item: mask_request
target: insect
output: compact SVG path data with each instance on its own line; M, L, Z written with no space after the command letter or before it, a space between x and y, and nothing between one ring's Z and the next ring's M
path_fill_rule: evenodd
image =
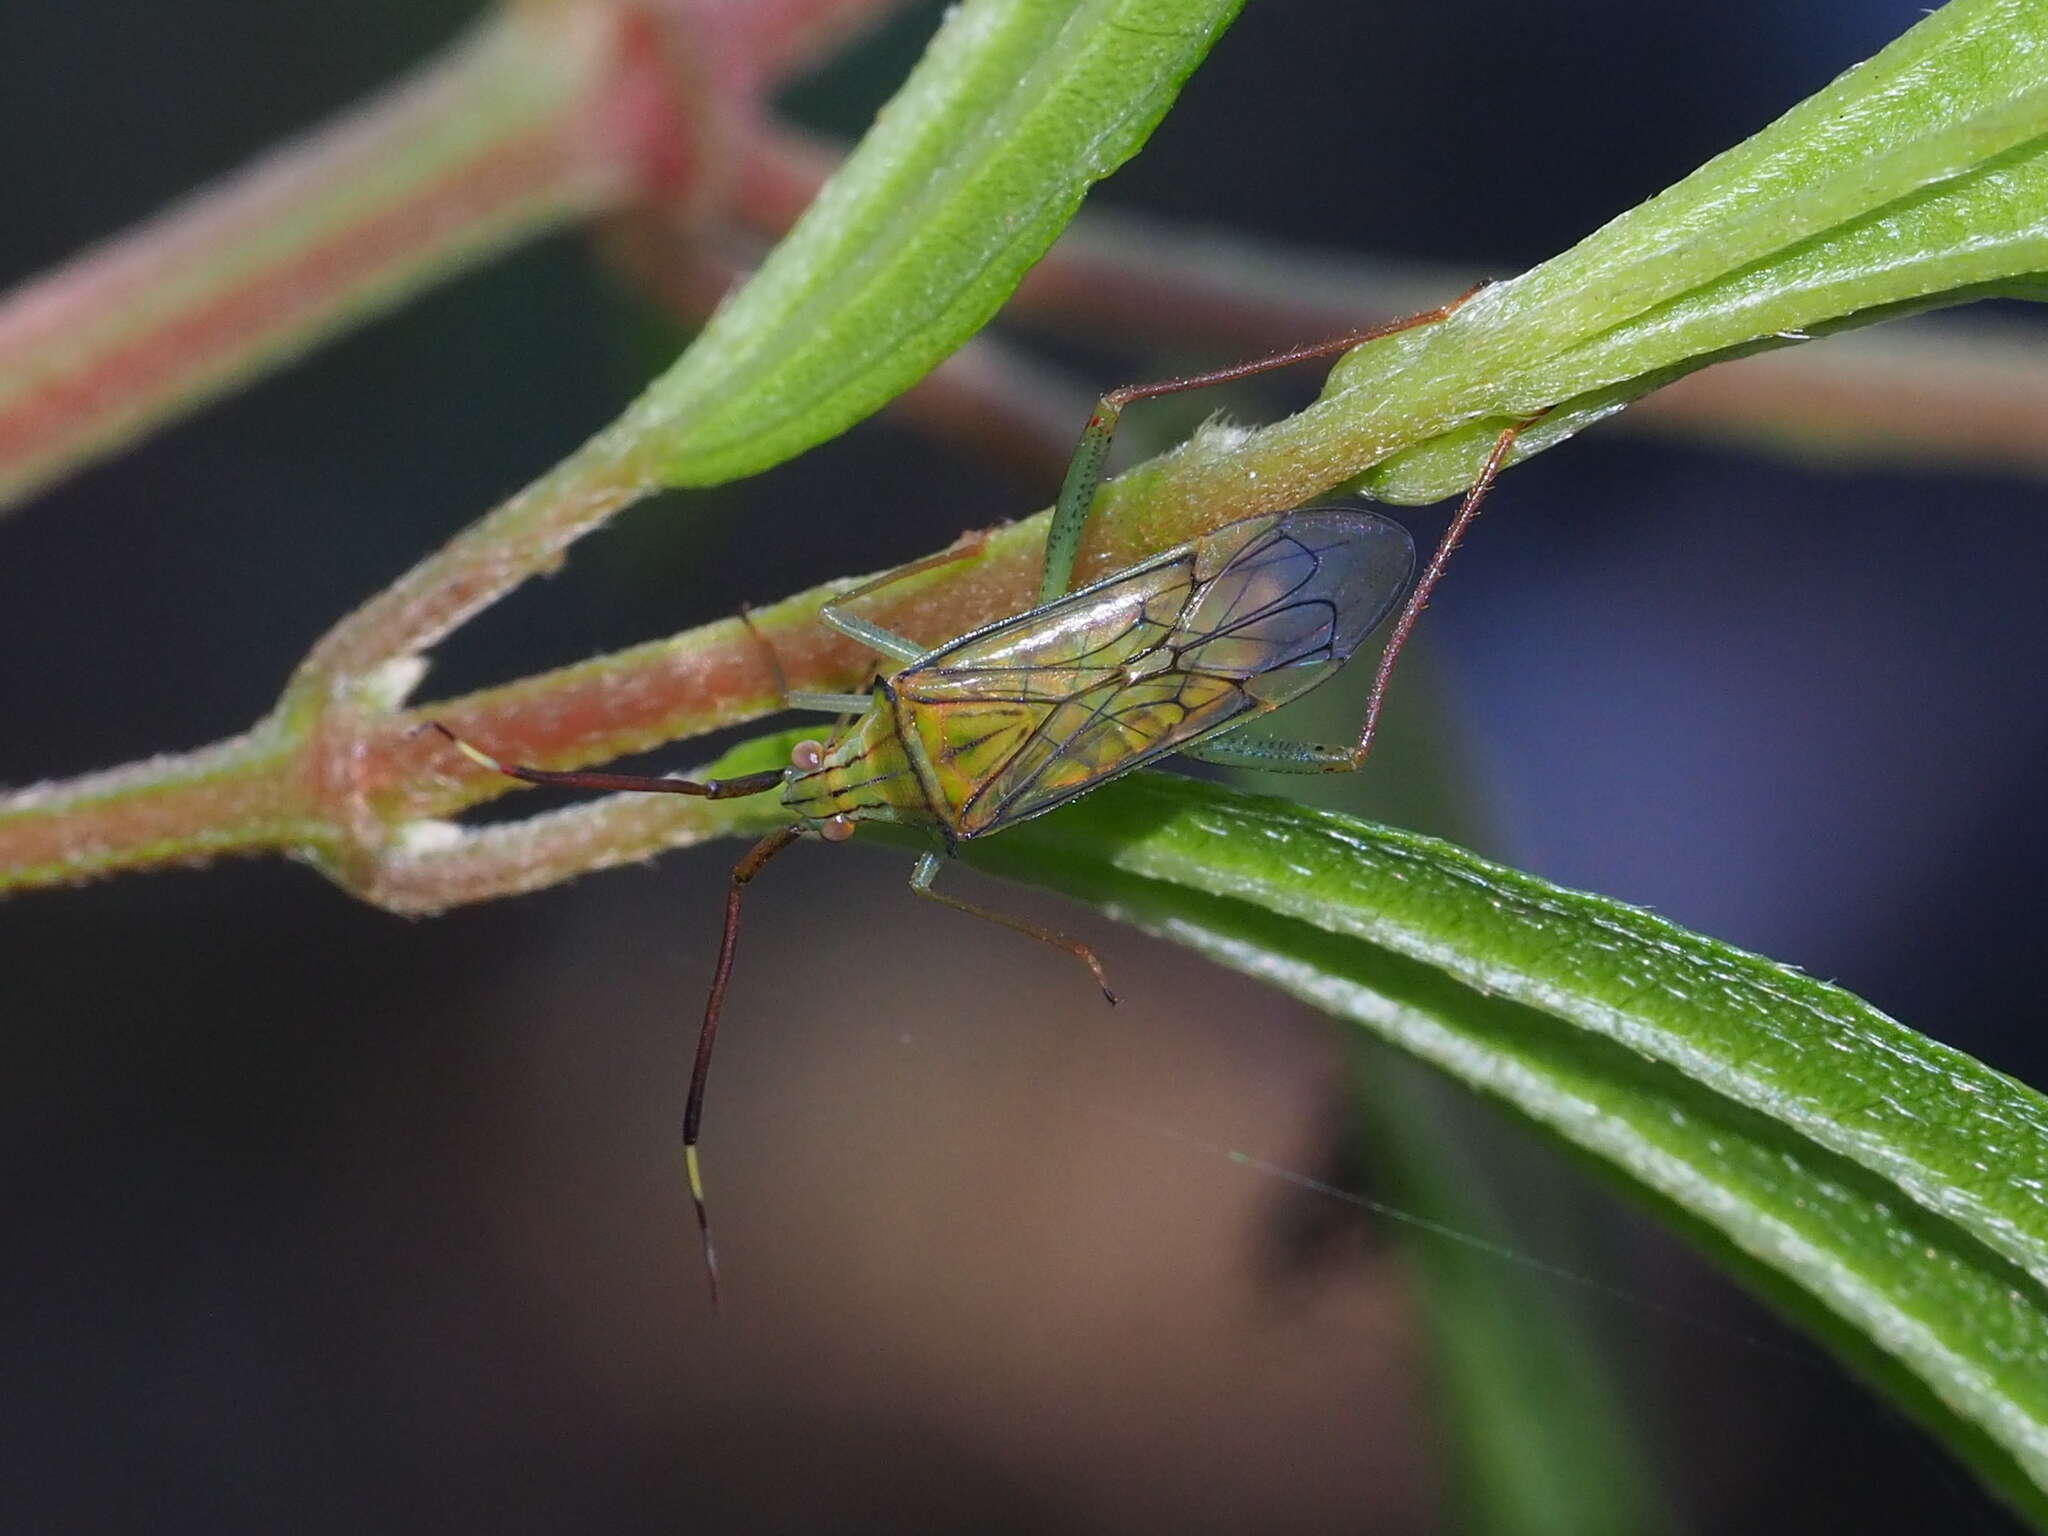
M709 1065L736 950L743 890L772 858L806 836L841 842L865 819L931 828L949 850L1055 808L1105 781L1171 753L1283 772L1352 771L1368 757L1393 666L1446 563L1479 509L1524 422L1503 431L1395 621L1377 667L1357 741L1332 745L1246 737L1240 728L1328 679L1393 609L1413 570L1413 543L1400 525L1367 510L1314 507L1241 519L1078 590L1070 590L1074 559L1123 407L1136 401L1244 378L1445 318L1471 294L1433 311L1220 370L1120 389L1100 398L1069 466L1049 529L1038 606L931 650L858 616L849 605L892 581L958 557L953 551L899 569L827 603L819 618L890 662L867 694L785 693L788 705L857 718L827 742L799 741L786 767L724 780L700 781L507 765L438 724L440 732L479 765L530 783L603 791L646 791L724 799L778 791L795 820L762 838L732 868L721 942L695 1054L683 1125L684 1158L714 1308L720 1291L698 1151ZM934 890L942 857L924 853L909 879L915 894L1007 926L1076 956L1114 1004L1101 964L1085 943Z

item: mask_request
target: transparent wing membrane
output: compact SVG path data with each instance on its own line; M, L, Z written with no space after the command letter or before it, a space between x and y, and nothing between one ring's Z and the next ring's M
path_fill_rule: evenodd
M1182 624L1186 637L1176 647L1181 668L1244 679L1290 667L1347 660L1365 636L1381 622L1406 585L1413 563L1412 543L1399 525L1370 514L1313 509L1288 516L1237 554L1202 590Z
M1413 566L1413 546L1401 525L1369 512L1320 507L1244 520L1041 608L974 633L921 659L894 680L905 737L924 760L928 787L954 810L959 835L977 836L1051 808L1109 777L1295 698L1334 672L1385 617L1404 589Z

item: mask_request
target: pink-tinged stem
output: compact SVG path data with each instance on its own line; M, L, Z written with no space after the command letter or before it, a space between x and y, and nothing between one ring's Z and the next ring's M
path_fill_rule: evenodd
M815 622L826 588L754 613L754 631L732 620L465 698L401 711L418 652L530 574L653 482L628 429L610 429L338 626L311 655L275 715L245 737L194 753L0 797L0 891L236 852L285 851L319 865L357 894L400 910L424 910L531 888L666 846L757 824L773 807L613 800L510 827L463 831L439 819L511 788L422 728L439 720L506 759L568 769L757 717L774 709L777 672L797 689L841 691L860 681L873 659ZM1243 351L1357 324L1350 295L1369 288L1390 305L1419 304L1460 286L1446 279L1406 293L1396 281L1235 242L1211 246L1096 217L1040 267L1019 298L1020 312L1054 323L1176 342L1230 335ZM2030 359L2004 358L1995 370L1909 342L1831 366L1826 352L1776 354L1740 365L1755 377L1802 381L1786 409L1760 409L1756 386L1714 399L1722 369L1659 396L1701 401L1693 430L1804 431L1849 452L1867 443L1873 410L1894 420L1886 436L1932 444L1963 433L1976 453L2040 465L2048 380ZM1385 421L1333 452L1293 443L1286 423L1245 438L1212 434L1107 486L1076 574L1082 580L1239 515L1292 504L1438 428ZM990 532L975 556L884 591L863 605L889 629L936 642L1029 603L1043 544L1043 516ZM675 195L703 182L673 150L692 141L647 131L671 120L669 102L645 75L605 94L603 111L576 119L594 164ZM806 202L830 159L794 138L758 134L745 148L735 208L759 229L777 227ZM1031 381L986 347L937 377L920 408L944 420L972 402L996 403ZM679 247L699 259L675 266L674 303L697 312L729 277L673 195ZM848 18L862 7L787 2L779 18ZM727 83L746 71L716 50L703 72ZM703 16L737 0L664 0ZM120 275L121 247L89 261ZM629 25L609 35L631 54L636 33ZM195 204L192 229L224 215ZM1027 430L1048 439L1059 427L1048 418Z
M231 853L272 851L309 845L328 836L317 807L295 792L290 751L277 734L260 730L190 754L152 759L66 781L30 787L0 797L0 890L68 883L128 869L205 861Z
M570 544L655 488L656 480L646 461L651 452L632 422L613 424L539 479L471 525L339 623L316 646L299 670L285 701L285 709L323 709L389 663L414 656L532 576L554 570Z
M1686 441L1717 440L1803 459L1848 465L1941 465L1954 472L2041 474L2048 471L2048 359L2024 327L2001 330L1995 321L1913 320L1829 339L1825 344L1768 353L1690 374L1635 404L1617 421Z
M910 4L910 0L655 0L659 7L686 14L692 28L726 38L733 57L749 61L758 83L765 84L803 72L843 48L860 34L873 29Z
M534 0L500 6L485 23L411 78L102 246L0 297L0 509L461 268L553 228L632 201L706 210L735 173L724 140L781 79L898 11L905 0Z
M620 794L504 823L472 828L436 824L435 836L416 838L362 867L348 884L353 894L388 911L419 915L542 889L574 876L641 861L667 850L725 836L758 834L774 824L780 813L773 794L750 800L703 801L680 796Z
M19 500L78 464L135 437L465 263L620 200L640 177L631 112L644 111L646 91L621 78L647 69L628 55L625 13L609 6L560 5L503 9L437 61L345 118L286 146L131 231L0 298L0 504Z
M763 716L778 708L777 678L756 636L765 636L790 687L831 691L855 686L874 665L871 654L816 622L817 609L846 583L817 588L753 613L754 632L734 618L457 700L396 711L391 703L411 682L407 646L533 565L533 551L562 539L619 490L602 488L618 465L598 442L481 524L492 536L466 534L335 630L307 663L275 715L246 737L216 747L0 797L0 892L240 852L283 851L316 864L359 896L411 911L535 887L659 847L720 833L762 814L764 807L587 811L524 833L462 834L435 819L516 788L509 779L480 769L423 726L437 720L506 759L568 769ZM1045 515L989 531L975 556L904 581L862 603L864 612L893 631L935 641L1029 605L1042 556ZM1211 482L1211 493L1155 504L1143 476L1111 485L1080 565L1081 579L1228 519L1241 509L1230 484Z

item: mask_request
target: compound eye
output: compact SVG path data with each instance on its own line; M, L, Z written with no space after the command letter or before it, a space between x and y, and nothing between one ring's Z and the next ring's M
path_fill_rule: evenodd
M794 768L806 773L816 771L824 760L824 747L819 741L806 739L796 743L791 750L791 763Z
M824 840L830 842L839 842L850 838L856 830L856 823L852 817L844 814L839 814L827 818L819 824L818 835Z

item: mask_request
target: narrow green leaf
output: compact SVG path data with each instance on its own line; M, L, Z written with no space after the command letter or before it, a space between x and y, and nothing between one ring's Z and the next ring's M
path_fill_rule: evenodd
M622 422L632 441L652 444L662 480L675 485L704 485L758 472L840 432L910 386L985 323L1071 218L1089 187L1135 153L1171 104L1181 84L1236 13L1243 0L969 0L952 11L919 66L797 226L670 371L654 383Z
M2041 0L1956 0L1933 11L1877 55L1852 69L1753 136L1529 274L1502 306L1511 315L1539 313L1544 336L1577 342L1686 293L1983 164L2048 131L2048 4ZM1520 339L1504 331L1498 343L1517 359L1524 355Z
M1268 461L1327 460L1373 495L1408 503L1437 499L1470 483L1490 427L1552 411L1520 447L1526 458L1681 374L1741 352L1921 308L2007 291L2038 293L2038 275L2048 271L2048 0L1955 0L1750 139L1531 272L1483 291L1444 324L1391 337L1353 352L1334 369L1323 399L1308 411L1256 435L1242 457L1263 474Z
M1073 894L1346 1017L1510 1106L1771 1277L1777 1295L1833 1318L1823 1336L1851 1340L1846 1352L2023 1508L2048 1516L2048 1102L2040 1094L1902 1026L1842 990L1613 901L1560 889L1431 839L1163 775L1132 775L1055 816L962 847L970 863Z

